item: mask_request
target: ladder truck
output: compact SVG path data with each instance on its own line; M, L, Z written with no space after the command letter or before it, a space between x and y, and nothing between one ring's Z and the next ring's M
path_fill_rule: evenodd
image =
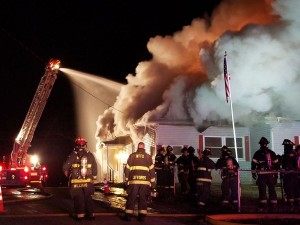
M28 186L40 188L45 185L48 175L46 167L40 164L38 157L35 155L29 155L28 151L31 146L31 142L34 136L35 131L40 119L56 79L59 71L60 61L52 58L45 67L45 73L42 77L36 91L22 126L14 142L12 151L10 156L3 156L2 164L0 166L0 184L3 186L19 186L24 187Z

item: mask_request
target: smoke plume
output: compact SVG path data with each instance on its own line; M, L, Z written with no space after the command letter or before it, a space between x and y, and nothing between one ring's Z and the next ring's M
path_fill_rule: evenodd
M97 134L100 139L104 140L109 137L129 134L134 128L134 124L141 123L147 124L152 121L162 120L175 121L192 121L195 127L200 130L211 124L226 124L231 123L230 105L226 103L225 96L223 72L223 62L225 50L228 55L227 60L229 72L231 76L231 92L235 118L235 122L242 126L250 126L263 120L267 117L296 119L300 118L300 105L296 102L299 88L300 42L299 38L300 26L300 20L297 11L300 7L300 0L223 0L213 12L210 19L196 18L190 24L171 36L157 36L149 39L147 47L152 56L152 60L140 62L137 66L135 73L127 76L127 84L123 86L113 107L105 111L99 118L97 122L98 127Z

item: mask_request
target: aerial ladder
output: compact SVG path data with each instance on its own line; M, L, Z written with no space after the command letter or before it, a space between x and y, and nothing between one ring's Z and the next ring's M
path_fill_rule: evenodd
M41 165L38 159L34 156L30 156L27 154L28 150L31 146L31 142L34 136L34 134L42 114L58 74L59 70L60 62L59 60L51 59L45 68L45 73L42 77L39 84L24 121L20 131L17 136L14 142L12 151L9 158L8 166L3 168L1 172L0 183L4 186L16 186L14 185L22 186L45 183L48 175L45 167L41 168Z

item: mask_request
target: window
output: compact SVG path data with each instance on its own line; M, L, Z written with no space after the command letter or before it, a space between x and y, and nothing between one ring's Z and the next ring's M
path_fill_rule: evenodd
M236 144L238 156L238 158L244 158L244 151L243 142L243 138L236 138ZM235 149L234 138L228 137L225 138L225 143L226 143L225 145L232 150L232 153L234 157L236 156Z
M210 148L211 150L211 154L212 152L211 158L219 158L220 156L220 149L221 149L223 145L222 144L222 138L220 137L204 137L204 148Z
M221 147L225 145L232 150L232 156L236 157L235 156L234 139L233 137L204 137L204 148L210 148L212 153L211 159L212 158L219 158L221 154ZM238 137L237 136L236 141L238 156L239 159L244 159L244 147L243 142L244 144L244 138Z
M173 152L176 156L181 155L181 151L183 147L184 146L176 146L172 145L174 146L170 145L173 149ZM163 146L166 150L167 146L168 145L163 145L162 148Z
M183 147L184 146L173 146L173 153L176 155L181 155L181 151Z

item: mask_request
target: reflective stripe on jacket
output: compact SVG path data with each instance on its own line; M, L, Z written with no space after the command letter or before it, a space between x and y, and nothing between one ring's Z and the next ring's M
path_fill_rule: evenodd
M76 153L78 152L74 151L69 155L66 161L63 165L63 172L69 176L70 181L71 185L78 184L89 183L96 179L97 177L97 166L96 161L94 156L91 152L83 150L81 150L85 152ZM84 156L86 160L84 167L81 164L81 160ZM82 175L82 169L84 169L84 175Z
M147 152L146 154L145 149L138 149L137 151L131 154L130 155L127 161L124 172L125 174L125 180L129 185L132 184L141 184L148 185L151 187L155 187L155 168L151 157Z

